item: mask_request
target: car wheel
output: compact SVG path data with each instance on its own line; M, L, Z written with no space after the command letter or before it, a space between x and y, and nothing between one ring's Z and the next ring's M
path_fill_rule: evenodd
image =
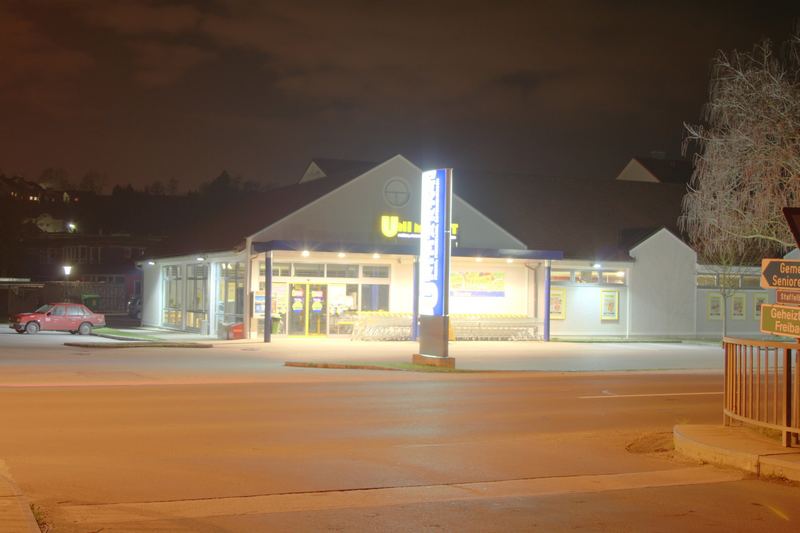
M30 322L26 324L25 331L29 334L35 334L39 332L40 328L39 324L35 322Z
M78 332L81 335L90 335L92 331L92 325L89 323L85 322L80 325Z

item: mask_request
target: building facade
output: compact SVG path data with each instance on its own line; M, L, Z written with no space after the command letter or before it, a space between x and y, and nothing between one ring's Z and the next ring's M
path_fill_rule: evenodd
M300 191L307 193L306 200L287 212L264 209L263 224L238 235L239 243L223 250L198 252L140 261L143 274L143 325L177 329L222 337L268 338L273 335L343 335L358 339L411 339L416 313L415 268L418 243L421 169L400 155L379 164L358 166L350 177L339 165L335 176L314 162L297 185L275 191L275 206ZM454 193L450 287L450 315L455 339L544 339L550 337L719 337L723 312L727 313L729 333L757 333L759 305L770 298L754 284L752 271L737 271L735 291L733 273L716 273L713 267L698 265L695 252L665 228L629 249L622 259L601 262L594 258L566 258L557 250L533 250Z

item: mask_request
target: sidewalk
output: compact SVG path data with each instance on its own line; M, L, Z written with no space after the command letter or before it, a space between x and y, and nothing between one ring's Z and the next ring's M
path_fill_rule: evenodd
M706 425L676 425L673 430L675 450L685 456L708 463L737 468L765 478L775 477L800 482L800 448L785 448L777 441L766 437L749 428L742 427Z
M41 533L29 506L27 499L20 491L9 475L3 461L0 461L0 533Z

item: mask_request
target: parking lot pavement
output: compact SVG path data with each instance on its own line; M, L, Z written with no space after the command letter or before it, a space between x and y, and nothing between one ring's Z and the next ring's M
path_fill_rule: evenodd
M82 337L59 332L43 332L36 335L18 334L7 327L0 327L0 386L101 385L274 382L321 379L333 372L342 377L362 374L357 371L284 367L286 361L365 363L409 362L418 345L412 342L361 342L342 339L312 339L280 338L271 343L224 343L205 349L147 347L143 348L105 349L63 346L65 342L80 340L95 343L111 344L119 341L95 337ZM469 370L569 372L640 371L722 372L721 348L711 345L636 343L621 343L459 342L451 344L451 353L456 359L458 369ZM386 372L372 372L368 379L387 379Z

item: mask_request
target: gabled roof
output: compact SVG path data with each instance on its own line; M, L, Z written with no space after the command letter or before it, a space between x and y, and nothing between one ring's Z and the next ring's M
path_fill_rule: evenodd
M692 174L692 166L688 161L680 159L672 159L636 156L634 159L638 162L655 178L660 182L665 183L687 184Z
M14 176L8 177L0 175L0 182L5 190L38 194L39 194L45 190L37 183L25 180L22 176Z
M349 177L353 178L377 166L380 163L369 161L328 158L314 158L307 167L306 170L298 183L303 183L322 178L340 178Z
M236 197L232 202L213 204L213 215L195 218L196 225L187 224L186 229L171 237L160 255L181 255L197 251L230 250L244 241L245 237L271 225L326 194L354 179L358 175L347 175L340 177L318 179Z
M659 186L633 181L546 178L527 175L482 172L454 169L454 194L524 243L530 249L563 250L567 258L614 260L630 260L629 251L634 244L663 226L676 234L682 199L687 189L684 184L666 183ZM174 216L175 220L184 220L181 234L173 236L163 255L181 255L187 253L216 250L230 250L249 236L266 228L346 184L378 165L369 164L362 172L351 166L349 172L239 197L233 202L226 203L211 201L206 205L193 204L186 217Z
M669 236L683 245L687 248L693 250L686 242L673 232L667 228L663 227L652 232L633 246L629 250L631 256L633 256L636 251L639 247L643 245L647 242L652 238L659 234L664 234Z
M555 178L454 169L454 193L468 201L488 217L520 239L529 249L548 249L563 250L567 259L630 260L628 252L633 244L659 228L666 227L674 233L678 232L677 223L681 210L681 201L686 191L685 185L666 183L656 186L652 183L634 181Z

